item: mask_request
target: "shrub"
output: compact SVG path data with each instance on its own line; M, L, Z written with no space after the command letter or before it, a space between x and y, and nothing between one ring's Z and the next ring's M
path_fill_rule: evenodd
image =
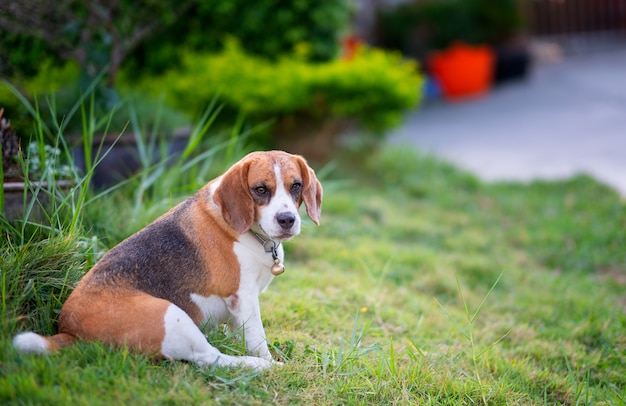
M71 105L77 96L76 91L69 95L67 90L71 83L75 85L79 72L79 66L73 62L67 62L61 65L49 58L41 61L36 76L16 78L10 82L21 91L21 93L33 103L36 99L39 104L48 102L54 96L56 108L60 107L60 111L67 113L63 109L63 105ZM32 121L22 101L4 83L0 83L0 108L5 108L5 117L11 117L11 124L21 138L32 132Z
M516 0L453 0L447 1L426 0L406 2L396 7L383 10L379 16L380 30L382 41L386 47L400 50L409 55L422 58L426 52L445 48L457 41L461 41L472 44L485 44L497 45L517 34L524 24L523 17L519 4Z
M159 73L178 65L182 53L180 45L199 52L216 52L222 49L223 42L226 36L237 38L247 52L270 59L276 59L287 54L295 54L312 61L326 61L335 58L339 52L340 36L349 29L349 2L345 0L300 0L296 1L274 0L263 0L252 3L242 0L194 1L190 9L181 16L176 23L140 46L131 58L139 69Z
M317 119L346 117L355 119L367 129L378 134L398 123L404 111L416 105L420 98L422 79L414 62L403 60L399 55L363 47L352 60L334 60L329 62L314 64L295 57L286 57L274 62L245 53L235 42L231 41L219 54L185 53L181 67L169 71L157 78L146 78L140 83L127 84L128 88L136 86L149 94L159 94L166 90L166 100L174 106L184 111L190 112L199 106L205 106L217 94L227 106L259 120L290 115L304 115Z
M139 44L174 22L189 9L191 2L182 2L174 0L142 0L92 1L60 0L53 2L44 0L21 0L8 6L0 5L0 31L4 32L0 42L0 57L8 53L1 50L5 48L10 50L12 57L0 64L0 74L5 74L21 70L32 71L31 66L37 66L39 62L38 56L54 53L59 60L73 60L81 66L81 80L88 84L102 72L106 72L106 88L112 88L115 84L116 76L122 62ZM34 45L33 50L27 45Z
M50 59L53 59L55 63L61 63L60 58L56 57L43 40L30 36L14 34L4 31L2 36L0 36L0 75L4 77L10 77L18 75L29 77L37 74L41 61L44 60L49 63ZM3 31L0 27L0 31Z
M349 2L345 0L301 0L297 1L271 0L256 1L252 7L246 0L215 1L215 4L199 5L199 9L211 15L213 38L220 39L225 33L239 39L245 50L257 55L273 58L289 53L297 53L316 61L330 60L336 56L338 51L339 37L348 27L349 19Z
M122 101L115 90L113 95L103 95L102 91L110 90L98 86L97 80L81 88L77 80L80 74L80 68L76 62L68 61L61 65L52 59L47 59L41 62L37 74L31 77L20 77L5 83L0 82L0 108L5 108L5 117L11 117L11 124L25 144L29 142L29 136L32 132L33 122L25 103L10 88L16 87L24 99L38 109L38 120L48 128L55 128L60 124L64 129L65 135L75 135L81 132L83 123L76 111L76 101L94 109L93 113L99 117L110 117L109 131L113 133L123 132L130 121L130 107L139 116L143 125L154 126L158 123L158 128L168 134L179 128L189 126L189 120L185 115L171 109L167 109L159 99L143 97L132 92L127 93ZM59 121L56 116L64 118Z

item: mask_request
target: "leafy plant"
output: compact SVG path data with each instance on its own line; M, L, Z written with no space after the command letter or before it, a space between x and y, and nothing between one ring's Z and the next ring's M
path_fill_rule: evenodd
M256 1L253 5L243 0L212 0L210 1L194 1L189 10L185 12L177 22L140 46L136 53L130 58L131 70L136 72L148 70L152 73L160 73L177 66L185 54L184 49L191 49L197 52L211 53L220 51L223 47L224 40L230 37L236 38L247 53L269 59L277 60L288 55L294 55L307 60L319 62L333 60L339 52L340 37L348 30L350 5L348 0L301 0L297 1L271 0ZM181 51L181 42L186 45Z
M69 113L70 107L75 104L80 95L73 93L71 99L66 98L66 89L76 82L79 72L78 66L71 61L61 65L53 62L49 57L39 62L37 73L31 76L18 76L11 80L4 81L0 86L0 104L5 110L5 116L10 117L12 125L20 136L28 134L32 131L32 121L31 116L22 99L16 95L16 91L32 105L37 98L39 103L45 102L47 98L53 97L58 106L65 106L64 113ZM40 111L42 120L50 125L52 120L47 115L48 111ZM25 139L22 143L27 144L29 139Z
M87 2L72 0L61 0L52 4L46 1L36 0L24 0L19 2L0 6L0 28L11 35L4 37L0 44L0 48L13 49L12 45L24 42L30 42L40 46L44 44L47 50L54 52L60 60L75 60L81 68L82 85L89 86L95 77L104 69L107 73L107 88L114 88L116 76L122 62L133 49L156 32L174 21L189 8L191 1L182 2L145 0L139 1L108 1L94 0ZM19 64L19 71L24 67L23 61L40 55L22 48L23 58L11 58ZM39 60L30 60L30 65L39 65Z
M386 47L399 50L412 56L421 57L428 51L444 49L454 42L460 41L471 44L487 44L496 45L511 38L523 25L523 19L520 7L516 0L416 0L382 11L379 16L383 40Z
M37 105L38 110L37 114L42 126L45 130L44 135L48 144L54 143L56 136L49 128L62 127L69 143L79 138L85 129L83 118L78 114L80 106L84 106L83 102L89 101L92 117L107 117L108 123L106 130L109 133L119 133L125 130L131 120L131 112L144 128L157 127L163 134L173 134L175 130L190 126L190 119L184 114L166 106L160 96L146 97L131 89L125 93L111 105L102 102L97 95L102 74L91 82L91 85L81 89L75 80L79 75L79 66L71 61L61 65L54 64L49 58L41 62L39 72L34 76L12 81L5 81L0 87L0 106L4 106L6 111L5 116L11 116L11 124L22 138L22 143L26 145L30 141L26 135L31 134L33 112L28 110L27 105ZM100 136L105 129L101 124L100 127L92 129Z
M157 78L146 78L138 87L148 94L160 94L167 88L166 100L173 106L184 111L189 111L190 106L206 105L217 94L231 110L240 111L256 121L296 114L300 114L320 120L330 117L345 117L356 119L366 128L380 134L397 123L405 111L418 103L421 93L422 78L413 62L402 60L400 56L374 49L362 49L352 61L335 60L324 63L312 64L297 58L286 57L274 62L250 55L232 40L220 54L185 53L181 68L172 70Z
M257 1L252 8L246 0L230 0L199 4L198 11L210 18L212 37L219 40L227 34L237 38L247 52L268 58L275 59L287 54L295 54L312 61L329 61L337 56L341 36L348 30L350 6L349 0L302 0L298 1L270 0ZM267 36L268 32L277 34Z

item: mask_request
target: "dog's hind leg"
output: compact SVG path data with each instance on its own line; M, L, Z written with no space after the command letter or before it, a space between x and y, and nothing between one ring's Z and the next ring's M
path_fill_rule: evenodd
M271 367L272 363L268 361L257 357L245 356L232 356L224 354L210 344L204 335L187 314L176 305L171 304L168 308L164 316L165 336L161 348L161 353L165 358L188 360L196 363L200 365L233 366L248 367L256 369L265 369Z

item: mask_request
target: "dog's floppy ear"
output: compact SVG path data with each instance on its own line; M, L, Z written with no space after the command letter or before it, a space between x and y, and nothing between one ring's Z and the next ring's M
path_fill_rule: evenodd
M247 178L250 165L250 161L243 161L233 166L223 175L220 183L214 193L214 198L221 208L222 216L228 225L240 235L250 229L254 221L255 212L253 199L248 188Z
M303 158L298 156L297 159L300 166L303 179L303 184L302 197L306 207L306 211L308 216L316 225L320 225L321 207L322 203L323 189L321 184L318 180L313 169L311 169Z

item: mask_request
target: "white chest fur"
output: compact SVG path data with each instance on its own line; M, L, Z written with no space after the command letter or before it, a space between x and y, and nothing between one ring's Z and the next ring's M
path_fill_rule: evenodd
M252 292L256 291L257 295L264 291L272 280L273 276L270 270L274 262L271 253L265 251L264 247L252 233L246 233L240 237L240 240L234 244L234 251L237 256L240 265L241 277L240 290L244 290ZM276 252L281 262L284 260L284 253L282 245L278 245Z
M234 243L233 249L239 262L240 282L237 292L226 298L216 296L204 297L191 293L191 298L203 313L205 319L216 325L228 321L232 331L239 331L243 329L248 354L260 357L268 361L272 359L267 344L261 318L259 299L259 294L266 289L274 275L269 271L274 262L271 254L266 252L262 244L250 232L240 236L239 241ZM285 255L281 245L276 251L281 263Z
M240 240L234 243L233 249L239 262L240 280L240 285L235 295L238 302L252 299L256 302L259 294L265 290L273 279L270 269L274 262L271 253L266 252L263 246L252 233L247 233L240 236ZM233 299L216 296L206 297L193 293L190 296L192 300L201 310L204 316L204 321L216 325L226 322L233 311L237 310L232 307ZM284 258L284 251L281 244L276 250L281 263Z

